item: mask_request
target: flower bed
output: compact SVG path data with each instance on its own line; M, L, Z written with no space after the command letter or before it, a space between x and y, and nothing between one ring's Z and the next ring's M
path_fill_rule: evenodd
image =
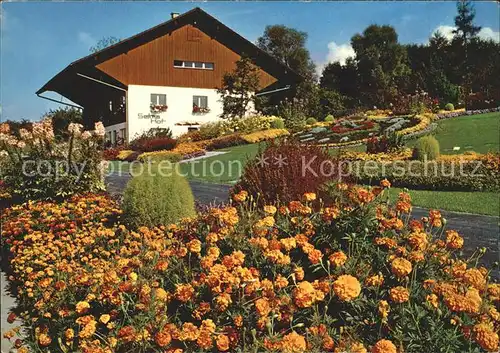
M409 196L403 193L393 209L377 202L382 189L366 189L339 184L343 200L320 208L314 193L306 193L302 201L256 209L249 195L243 191L233 196L238 206L210 210L194 219L158 228L131 231L116 222L121 214L113 202L102 196L77 197L61 204L37 203L11 208L4 215L3 242L10 250L13 275L9 278L16 289L26 333L17 346L20 352L27 352L29 347L39 352L193 352L206 351L233 352L264 351L293 353L316 351L381 352L495 352L498 348L500 285L490 282L487 268L477 266L477 255L465 260L456 258L465 241L456 231L443 231L444 219L434 210L423 220L408 221L407 213L411 210Z
M204 149L193 143L181 143L175 148L171 150L163 150L151 152L146 152L141 154L136 158L141 162L147 162L148 160L157 161L164 160L168 160L172 162L177 162L185 159L202 156L207 152Z
M498 112L500 111L500 107L495 107L497 108L493 108L474 110L466 110L468 111L463 110L450 112L446 112L438 114L436 114L435 119L437 120L451 118L463 116L467 116L474 115L483 114L487 113Z

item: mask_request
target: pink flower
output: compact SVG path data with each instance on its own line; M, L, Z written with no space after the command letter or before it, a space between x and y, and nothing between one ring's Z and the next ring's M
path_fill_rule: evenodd
M101 123L103 122L98 122L96 123L95 124L95 130L94 130L96 135L101 137L105 135L105 129L103 124Z

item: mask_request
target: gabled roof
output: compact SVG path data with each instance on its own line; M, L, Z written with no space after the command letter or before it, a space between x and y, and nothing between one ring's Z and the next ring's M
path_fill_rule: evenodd
M110 77L95 67L101 63L162 36L187 24L192 24L236 53L250 57L254 63L279 81L283 80L287 83L294 83L301 80L300 76L287 66L278 61L267 53L201 9L197 7L187 12L142 32L73 62L51 79L35 93L39 94L48 91L54 91L66 96L67 92L60 92L69 90L74 84L76 79L81 79L76 74L85 72L98 70L103 78L109 79ZM125 88L126 86L116 81L112 83Z

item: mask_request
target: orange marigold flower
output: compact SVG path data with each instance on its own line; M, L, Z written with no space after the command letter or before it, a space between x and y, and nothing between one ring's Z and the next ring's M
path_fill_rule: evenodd
M68 328L67 330L66 328L64 335L65 333L65 337L66 341L72 341L74 338L74 330L70 328Z
M463 279L465 283L478 289L479 290L483 290L485 287L487 282L484 276L481 272L481 271L475 268L471 268L471 269L466 270L464 276L463 274Z
M180 333L179 339L182 341L196 341L199 336L200 332L200 330L193 323L187 322L183 324L182 329Z
M380 185L381 187L385 188L389 188L391 187L391 183L386 179L382 179L384 180L381 180Z
M176 299L177 299L182 302L187 302L191 300L193 298L194 294L194 288L189 284L184 284L180 285L177 285L175 295Z
M186 244L188 245L186 245L189 251L195 253L200 253L201 251L201 241L197 239L192 239L191 241Z
M124 326L118 331L117 338L125 343L134 341L136 336L136 331L134 327L130 326Z
M296 305L301 308L306 308L312 306L315 302L320 301L324 299L324 293L320 291L315 289L313 285L310 282L304 281L299 283L293 292L294 296L294 300Z
M230 341L228 336L223 334L222 334L217 337L217 339L216 344L219 351L226 351L229 349L229 345Z
M266 205L265 207L264 205L264 209L263 207L265 213L270 215L274 215L277 211L276 207L272 205Z
M76 311L78 314L82 314L87 312L90 308L90 304L86 301L81 301L76 304Z
M313 264L318 264L321 260L323 256L323 255L321 251L317 249L313 249L308 253L308 257L309 261Z
M238 193L234 195L233 196L233 200L237 202L244 202L246 200L248 196L248 192L247 192L243 190Z
M298 281L302 281L304 279L305 273L302 267L295 267L293 273L294 275L296 280Z
M439 301L438 300L438 296L434 294L431 294L426 296L426 299L429 304L435 308L438 308Z
M363 344L359 342L358 342L351 344L350 351L352 353L367 353L367 351Z
M416 250L423 250L427 247L428 243L428 241L427 234L422 232L413 232L415 233L411 233L408 239L408 242L413 249Z
M231 296L227 293L223 293L215 298L216 305L218 310L221 311L221 312L226 310L232 302Z
M255 305L258 315L262 317L262 316L266 316L270 313L271 309L269 302L266 298L260 298L256 300Z
M49 335L48 335L45 333L41 333L38 338L38 341L41 346L47 346L51 344L52 340Z
M452 230L448 230L446 233L446 246L451 249L459 249L463 247L464 243L464 239L461 237L459 235L456 231Z
M155 342L161 347L165 347L169 345L172 339L172 338L168 330L162 330L155 335Z
M343 301L350 301L358 297L361 291L361 286L357 278L350 275L341 275L333 284L333 289L336 295Z
M481 347L487 351L492 352L496 352L499 347L499 336L488 324L484 323L480 323L473 327L473 335L474 339Z
M100 316L99 321L104 324L107 324L110 320L110 315L106 314L104 314Z
M390 298L393 302L398 303L403 303L408 301L409 299L409 291L405 288L401 286L399 286L390 289Z
M404 277L411 273L412 269L412 263L407 260L403 258L397 258L392 261L391 266L392 273L398 277Z
M368 286L376 287L382 285L384 281L384 278L382 274L377 274L379 275L375 275L368 277L365 281L365 285Z
M347 260L347 257L343 251L336 251L329 256L329 260L331 264L337 267L343 266Z
M306 351L307 347L305 338L294 331L284 336L281 342L281 351L284 353L301 353Z
M243 325L243 317L240 315L236 315L238 316L234 317L233 321L236 327L242 327Z
M383 340L379 340L373 347L372 346L371 353L397 353L397 349L395 345L389 340L381 339Z

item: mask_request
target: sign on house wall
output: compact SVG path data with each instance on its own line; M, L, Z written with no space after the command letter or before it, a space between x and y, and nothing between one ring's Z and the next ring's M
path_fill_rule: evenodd
M161 117L159 114L153 114L149 113L149 114L138 113L138 119L141 120L150 120L150 123L153 124L161 124L165 122L167 121Z

